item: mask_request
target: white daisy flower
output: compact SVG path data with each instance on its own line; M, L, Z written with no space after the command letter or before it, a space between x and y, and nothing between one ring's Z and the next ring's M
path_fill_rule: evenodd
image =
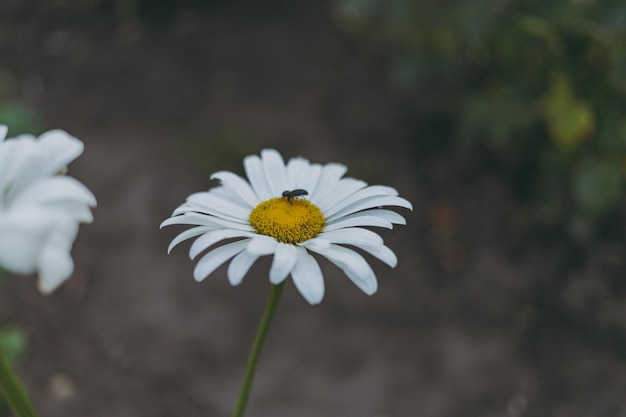
M274 255L269 274L271 284L279 284L291 275L296 288L310 304L318 304L324 296L323 276L318 263L311 253L317 253L336 265L366 294L371 295L377 291L377 281L373 270L361 254L344 245L353 246L372 255L392 267L396 265L397 259L378 234L360 226L370 226L392 228L393 224L405 224L405 219L400 215L381 206L394 206L413 209L408 201L399 197L395 189L383 186L368 186L365 182L351 178L342 178L348 169L344 165L333 163L319 165L299 157L291 159L285 164L279 152L270 149L261 151L261 156L253 155L244 158L244 166L249 182L234 173L223 171L213 174L211 178L221 180L221 185L204 192L192 194L160 227L179 224L196 226L179 234L169 245L168 252L184 240L195 238L188 255L193 259L218 242L228 239L236 239L213 249L201 257L194 271L195 281L201 281L232 257L227 273L231 285L238 285L259 256Z
M63 174L71 162L83 152L83 142L59 130L48 131L37 138L31 135L22 135L5 141L7 127L0 124L0 266L16 273L28 274L35 272L39 273L38 287L44 293L51 292L70 276L74 267L70 252L80 222L92 222L91 208L96 206L96 199L86 187L76 180Z

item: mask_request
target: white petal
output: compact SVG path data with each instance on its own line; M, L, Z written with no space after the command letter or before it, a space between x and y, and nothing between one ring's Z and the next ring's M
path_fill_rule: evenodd
M270 282L273 284L278 284L284 280L289 275L297 260L297 251L294 245L282 243L278 243L275 249L273 260L270 270Z
M70 277L74 269L73 261L68 251L56 246L51 245L44 248L40 254L39 263L39 274L38 287L41 292L45 294L51 293L66 280Z
M70 219L76 222L91 223L93 220L93 215L89 206L75 201L54 201L41 206L52 215ZM14 206L15 209L20 209L16 206Z
M335 163L330 163L323 166L317 183L315 189L307 190L311 195L311 201L316 204L323 196L332 191L347 170L347 167L341 164Z
M303 297L312 305L321 302L324 294L324 285L323 276L316 260L302 247L296 247L297 251L297 261L291 272L294 284Z
M41 176L41 167L45 165L45 156L40 151L34 139L25 139L21 140L11 139L4 142L0 143L0 189L4 191L4 195L5 201L11 201L13 197L29 184Z
M308 169L309 165L309 161L303 158L299 157L295 157L290 159L287 164L286 171L287 169L287 189L290 190L300 188L300 178L303 171Z
M322 198L316 199L315 204L326 214L329 209L333 207L339 202L345 199L360 190L366 187L367 183L363 181L350 178L344 178L337 183L330 192L325 193Z
M4 141L5 138L8 131L8 127L5 125L0 125L0 142Z
M357 245L361 243L370 244L383 244L383 239L378 234L370 230L359 228L346 228L322 233L318 237L328 240L332 243L347 244Z
M248 224L243 224L223 219L213 216L201 213L190 211L167 219L161 223L160 227L163 227L176 224L185 225L208 226L233 229L245 231L254 232L254 229Z
M43 168L46 174L54 174L66 167L82 153L84 149L83 143L78 139L61 130L52 130L42 134L39 138L38 142L42 152L47 156L45 167Z
M326 239L317 237L306 241L302 243L302 247L303 246L318 253L322 253L327 250L330 246L330 241Z
M242 280L245 275L249 270L253 264L258 258L258 255L254 255L244 250L234 257L234 258L229 265L227 273L229 281L233 286L240 284Z
M334 244L346 244L355 246L371 254L390 266L395 267L397 263L397 257L390 249L383 245L383 239L376 233L366 229L354 228L346 228L320 234L319 239L325 239ZM315 247L310 249L320 253Z
M325 212L326 216L331 216L335 213L362 200L366 200L373 197L390 196L397 196L398 194L396 190L390 187L376 185L374 186L369 186L359 190L346 197L330 208Z
M360 226L381 227L392 229L393 227L392 223L380 217L366 215L370 211L365 211L346 216L339 219L328 224L324 227L324 231L331 231L344 228Z
M160 224L160 228L171 225L196 225L217 227L220 226L219 224L214 222L215 218L212 216L204 214L192 212L188 212L183 214L174 216L169 218L165 220Z
M321 166L318 164L312 164L303 169L299 178L297 184L294 188L305 189L312 197L312 191L315 190L319 177L321 173Z
M363 214L369 215L373 215L384 219L388 221L393 224L398 224L403 225L407 224L405 218L401 215L393 211L385 209L369 209ZM347 218L347 216L343 218Z
M377 281L374 273L365 259L354 250L336 245L332 245L329 249L322 254L324 256L343 270L351 281L367 294L371 295L377 291Z
M199 282L203 280L226 261L245 249L248 244L248 239L243 240L226 244L215 249L203 256L195 267L193 275L195 280Z
M225 199L216 194L208 192L200 192L189 195L186 201L186 208L180 208L175 211L174 215L180 214L185 211L191 208L195 211L208 214L235 222L243 223L247 223L250 212L250 207L245 207L230 200Z
M337 229L341 227L366 226L370 226L383 227L391 229L394 224L406 224L404 217L390 210L382 209L369 209L367 210L353 213L336 219L327 223L324 230L329 231ZM371 218L373 217L379 219L380 224L376 224L377 220ZM358 221L360 219L364 222L359 225Z
M332 215L325 214L329 222L352 213L376 207L389 206L394 206L406 208L412 210L412 206L410 202L400 197L392 196L379 196L377 197L371 197L357 202L346 207Z
M263 235L256 234L251 240L248 246L247 250L251 253L259 256L272 254L275 250L278 242L275 238Z
M283 191L287 190L287 174L283 158L276 150L270 149L264 149L261 153L264 174L265 174L266 181L273 196L278 197L282 195Z
M265 201L277 195L273 195L266 181L261 159L255 155L251 155L244 158L244 166L246 173L246 175L250 182L253 190L261 201Z
M355 246L369 253L388 265L393 268L397 265L397 258L394 252L385 245L377 244L373 245L369 244L359 244Z
M250 207L249 203L244 200L236 193L229 187L221 184L220 185L210 188L207 192L218 197L230 202L249 209ZM254 199L259 199L256 196L253 191Z
M252 189L249 183L237 175L233 173L225 171L215 172L211 177L211 179L216 179L220 180L222 184L235 193L252 208L257 206L261 201Z
M32 134L20 134L13 138L13 139L17 140L21 140L36 141L37 139L37 137Z
M79 224L74 219L63 216L54 215L54 221L52 231L46 236L46 243L63 248L69 252L76 237L79 229Z
M185 240L201 235L215 229L213 227L207 226L198 226L193 228L192 228L182 232L174 238L168 247L167 251L168 255L173 249L176 246Z
M39 205L64 201L67 202L73 202L90 206L96 206L96 200L94 195L81 183L73 178L65 176L55 176L42 179L32 184L16 196L12 204L16 206L35 204Z
M51 227L51 217L33 218L33 223L22 223L24 224L3 222L0 226L0 264L4 268L13 272L25 274L35 272L37 265L37 261L46 231Z
M249 232L233 229L220 229L216 230L212 230L197 238L190 247L189 255L192 260L209 247L222 240L231 238L242 237L251 237L255 235Z

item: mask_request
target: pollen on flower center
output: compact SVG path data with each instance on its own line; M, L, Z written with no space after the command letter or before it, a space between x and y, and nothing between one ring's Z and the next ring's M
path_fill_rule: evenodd
M254 208L250 214L249 221L258 233L276 238L279 241L285 243L301 243L318 235L323 230L325 223L325 217L321 211L317 206L306 200L297 198L288 199L279 197L268 200L261 203Z

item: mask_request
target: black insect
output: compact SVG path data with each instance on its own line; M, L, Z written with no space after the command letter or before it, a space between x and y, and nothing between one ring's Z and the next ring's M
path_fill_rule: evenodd
M295 189L291 191L287 190L282 193L282 196L287 198L288 201L290 201L294 198L303 196L308 195L307 191L303 189Z

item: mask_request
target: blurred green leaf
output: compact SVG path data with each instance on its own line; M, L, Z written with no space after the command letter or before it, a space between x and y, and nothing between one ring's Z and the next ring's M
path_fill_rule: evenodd
M602 214L614 205L623 195L624 178L622 172L621 161L613 161L607 158L596 157L585 157L575 169L572 181L573 193L577 203L581 209L585 212L595 216Z
M595 117L593 111L588 103L575 97L568 79L563 73L557 73L551 81L549 89L546 95L542 100L542 104L549 131L550 137L558 147L566 151L578 148L584 141L588 139L593 132L595 125Z
M457 150L466 151L468 147L488 151L488 155L497 157L532 212L527 216L537 224L556 226L577 239L590 237L605 215L620 207L626 210L622 187L625 176L626 156L626 3L622 0L480 0L453 0L445 2L418 2L407 0L338 0L338 19L356 19L359 23L359 33L372 47L372 51L386 57L390 82L405 97L415 96L418 121L415 126L431 126L420 121L437 116L438 124L447 128L427 134L446 136L453 132L451 143ZM416 141L425 140L426 135L416 132L411 136ZM412 149L422 149L418 143Z
M459 130L458 136L463 144L471 144L477 141L484 141L497 149L506 149L511 143L517 139L516 133L529 128L537 120L537 114L534 107L528 105L524 98L515 96L511 90L503 86L496 86L486 91L466 97L461 106L462 110L458 126Z
M521 16L519 23L521 30L526 32L542 40L547 45L553 53L558 55L563 53L563 47L560 35L556 27L549 21L537 16Z
M9 128L9 135L14 136L23 133L29 132L30 133L42 131L42 123L37 113L26 106L16 103L2 103L0 106L0 124L6 124Z
M27 343L26 338L22 330L16 327L0 327L0 348L11 362L18 360L25 351Z

